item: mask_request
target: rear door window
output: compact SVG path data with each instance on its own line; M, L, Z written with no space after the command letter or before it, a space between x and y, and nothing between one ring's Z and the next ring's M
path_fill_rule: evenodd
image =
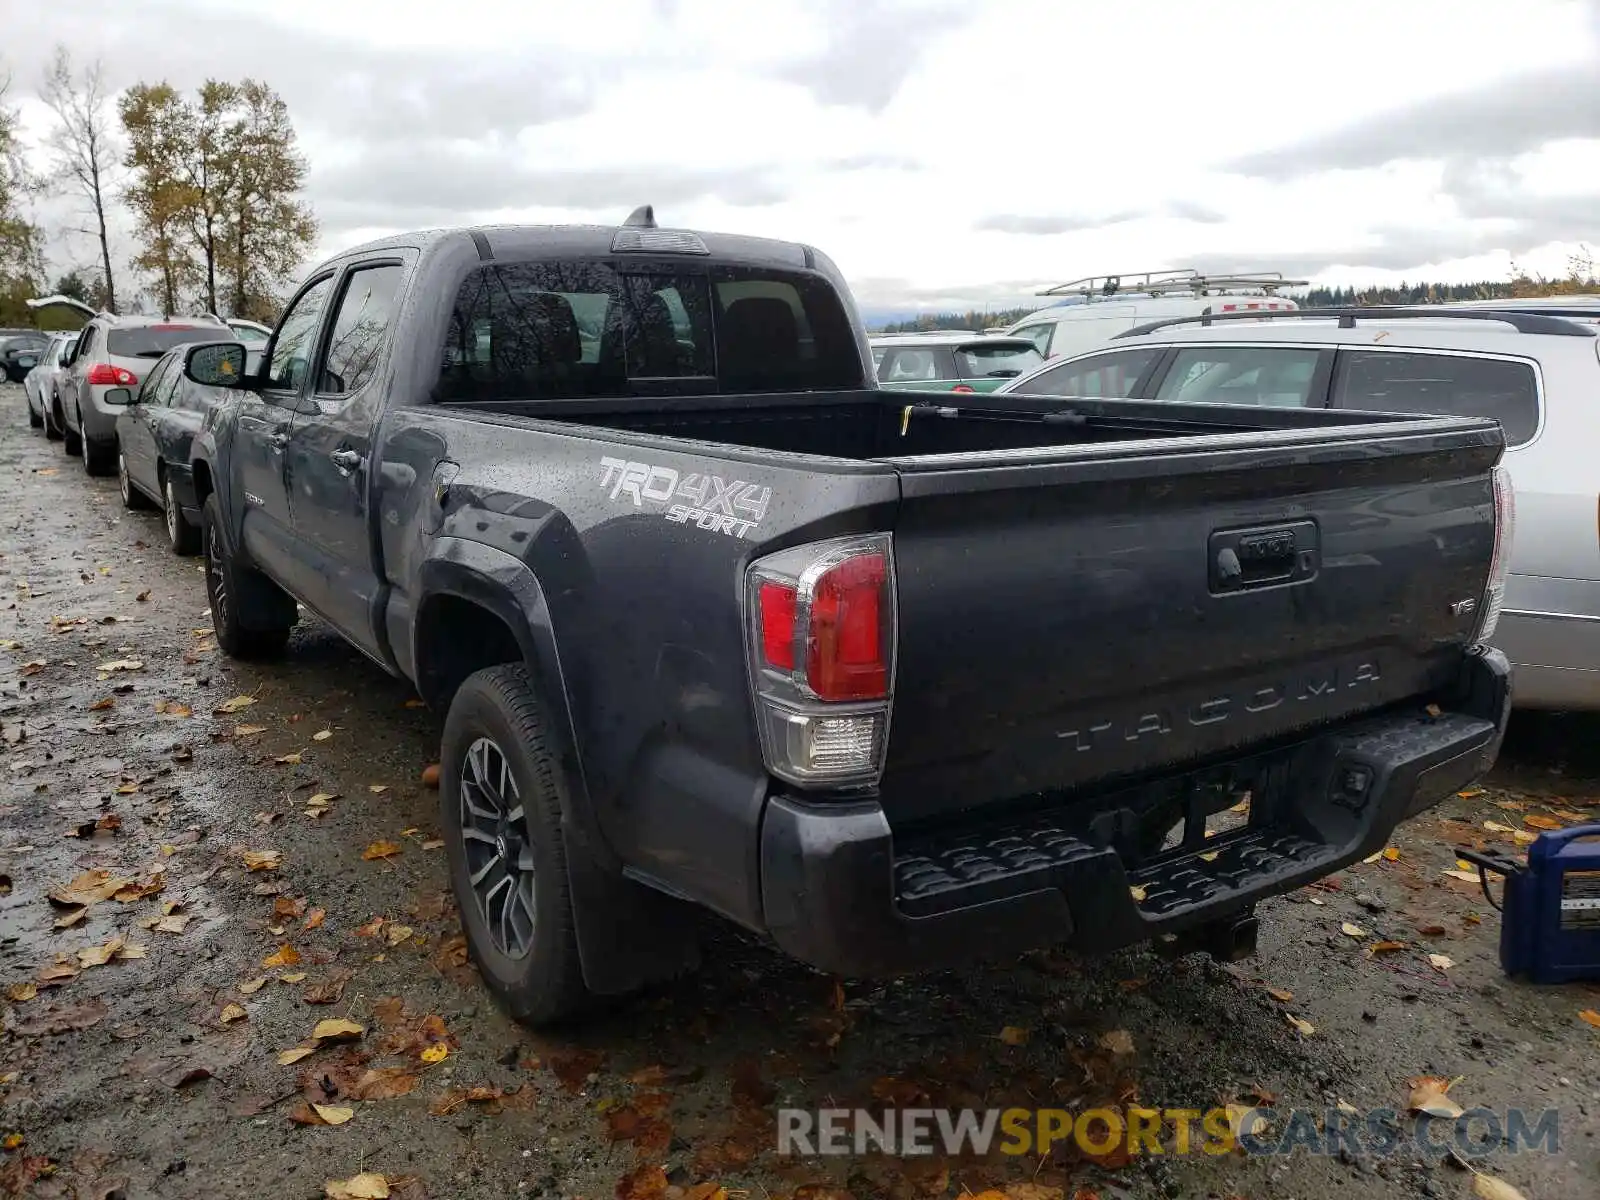
M1333 400L1338 407L1427 415L1488 417L1500 422L1509 448L1531 441L1539 427L1540 409L1536 374L1532 365L1524 361L1414 352L1341 349Z
M925 347L904 347L892 349L886 354L878 369L878 377L883 383L923 382L950 378L951 374L947 368L947 356L940 348Z
M1068 362L1033 377L1015 389L1019 394L1101 398L1126 398L1135 395L1137 386L1163 352L1163 347L1142 347L1089 356Z
M1177 351L1154 397L1158 400L1280 407L1322 407L1331 351L1310 348L1267 346L1209 346L1185 347Z

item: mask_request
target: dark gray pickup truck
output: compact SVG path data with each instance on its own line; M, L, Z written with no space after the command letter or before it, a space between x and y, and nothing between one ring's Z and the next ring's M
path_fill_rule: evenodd
M695 906L711 909L820 969L858 977L935 967L1057 943L1097 951L1142 941L1233 956L1254 945L1253 904L1378 850L1394 826L1479 776L1495 758L1509 705L1506 661L1481 644L1496 616L1509 505L1499 426L1484 420L1009 396L954 406L952 395L879 391L849 290L828 258L806 245L658 228L644 209L620 227L488 228L395 236L318 266L289 305L254 375L237 343L194 347L184 368L196 382L229 389L193 443L211 603L219 644L239 657L283 651L300 602L443 714L441 817L466 932L483 974L514 1014L538 1022L695 965Z

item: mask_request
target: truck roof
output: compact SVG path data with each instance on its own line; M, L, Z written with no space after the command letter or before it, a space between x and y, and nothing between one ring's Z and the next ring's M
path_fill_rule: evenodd
M424 251L445 241L465 237L478 244L479 257L486 261L568 256L592 257L624 252L691 255L742 264L810 270L829 260L810 245L766 238L683 229L657 227L652 223L535 225L529 224L491 224L443 227L400 233L357 245L330 257L328 263L387 249L413 248Z

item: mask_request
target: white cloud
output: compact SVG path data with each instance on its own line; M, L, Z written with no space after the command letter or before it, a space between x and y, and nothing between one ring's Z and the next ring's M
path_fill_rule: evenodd
M209 74L255 75L287 97L311 165L310 199L323 218L322 253L400 227L491 219L610 221L649 201L663 222L813 241L842 265L865 303L1007 301L1038 285L1084 274L1227 262L1310 272L1327 281L1504 276L1511 256L1539 271L1558 272L1579 240L1600 235L1600 132L1580 114L1600 112L1600 19L1589 0L1523 0L1513 13L1499 0L1346 0L1336 6L1241 0L1222 6L1158 0L771 0L592 0L559 6L503 0L273 0L144 0L136 7L99 2L28 7L8 18L8 46L44 47L66 37L80 56L102 53L119 84L164 76L188 88ZM1526 90L1542 78L1576 81L1575 118L1545 122ZM46 55L7 64L29 85ZM30 105L26 126L38 135L41 112Z

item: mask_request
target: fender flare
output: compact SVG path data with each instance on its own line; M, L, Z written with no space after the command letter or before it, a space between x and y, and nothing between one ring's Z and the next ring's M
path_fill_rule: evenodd
M699 964L692 908L687 904L624 875L625 865L603 836L589 795L555 631L544 591L532 569L513 554L447 534L436 539L420 571L419 599L411 625L412 660L421 675L415 635L430 596L450 595L479 605L498 616L511 630L541 690L567 783L562 796L562 830L576 938L585 985L596 994L623 994L648 983L674 978Z

